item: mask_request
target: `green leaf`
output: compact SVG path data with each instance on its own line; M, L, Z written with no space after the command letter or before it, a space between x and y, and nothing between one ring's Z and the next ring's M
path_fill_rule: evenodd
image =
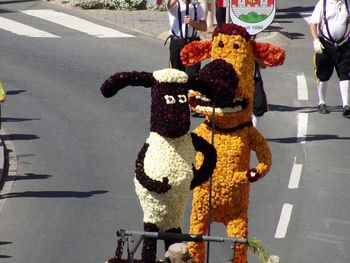
M255 238L248 240L247 241L248 249L251 253L256 254L258 255L262 263L279 263L279 257L277 256L271 256L269 251L263 248L262 244L261 246L262 241Z

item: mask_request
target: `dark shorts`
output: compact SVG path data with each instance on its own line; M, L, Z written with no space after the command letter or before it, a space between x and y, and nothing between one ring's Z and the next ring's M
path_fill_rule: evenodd
M329 43L324 40L325 39L320 38L321 43L324 47L323 53L319 54L315 54L315 73L317 77L320 81L328 81L331 77L335 68L338 77L340 81L345 80L350 80L350 42L347 42L340 46L336 47Z
M216 7L216 15L217 25L220 25L226 23L226 7Z
M178 38L174 37L171 37L170 41L170 45L169 49L170 53L170 67L173 68L186 72L189 75L191 75L199 72L201 66L200 62L196 64L193 66L188 67L184 65L183 64L180 57L180 53L183 47L187 44L193 41L199 41L200 39L199 37L193 38L188 41L186 41L183 39Z

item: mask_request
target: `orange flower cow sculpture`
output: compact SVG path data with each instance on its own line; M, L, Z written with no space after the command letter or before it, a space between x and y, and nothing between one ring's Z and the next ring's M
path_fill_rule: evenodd
M253 72L255 61L271 67L280 65L284 62L285 54L283 49L273 45L254 41L244 28L234 24L224 24L215 28L212 41L195 41L185 46L181 53L182 60L186 65L191 65L207 58L216 59L223 59L232 65L238 77L238 83L230 88L231 92L216 89L210 97L197 93L189 98L191 107L196 112L205 115L205 122L197 127L194 132L209 142L213 141L218 155L216 167L213 174L212 183L211 215L210 222L222 222L227 228L228 237L247 238L248 232L248 208L250 184L265 176L269 170L272 162L270 149L265 139L253 125L251 119L254 88ZM210 184L207 182L195 188L192 206L190 229L190 234L206 234L208 230L208 217ZM201 263L205 261L205 248L204 243L189 243L189 249L196 262ZM243 244L236 246L235 263L247 263L247 247ZM258 163L255 168L250 168L250 153L252 149L256 152ZM204 156L198 152L196 166L200 167ZM214 135L212 138L212 126L215 126ZM207 78L211 78L209 71ZM215 109L213 115L213 104Z

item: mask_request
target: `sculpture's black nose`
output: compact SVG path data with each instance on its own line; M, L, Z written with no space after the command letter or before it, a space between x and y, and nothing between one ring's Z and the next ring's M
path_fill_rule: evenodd
M200 70L199 77L202 83L203 83L203 87L200 92L210 98L212 102L214 102L216 107L224 108L225 107L230 107L234 102L235 94L238 87L238 77L232 65L222 59L218 59L213 61L205 66Z

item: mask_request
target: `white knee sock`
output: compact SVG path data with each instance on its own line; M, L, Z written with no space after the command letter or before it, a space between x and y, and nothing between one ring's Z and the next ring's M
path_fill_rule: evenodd
M345 81L340 81L339 83L341 95L342 98L343 108L345 105L349 105L349 87L350 81L348 80L343 80Z
M318 88L318 94L319 100L319 104L326 104L326 100L327 90L328 82L323 82L319 81Z
M261 117L262 116L257 116L253 115L252 118L252 122L254 127L257 128L258 128L259 121Z

